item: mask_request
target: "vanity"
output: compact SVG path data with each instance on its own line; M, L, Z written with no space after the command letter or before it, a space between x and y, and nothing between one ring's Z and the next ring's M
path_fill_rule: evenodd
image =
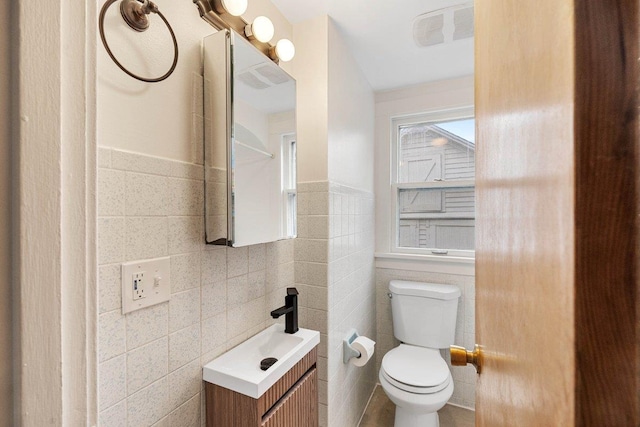
M217 358L203 367L203 378L205 382L206 406L206 426L211 427L249 427L262 426L266 427L305 426L314 427L318 425L318 382L316 365L317 359L317 346L320 340L319 332L301 328L294 334L284 333L284 325L275 324ZM260 363L268 359L277 359L266 364Z

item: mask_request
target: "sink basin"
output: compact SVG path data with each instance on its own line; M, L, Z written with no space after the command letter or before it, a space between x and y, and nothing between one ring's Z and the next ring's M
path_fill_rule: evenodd
M203 379L208 382L257 399L265 392L320 342L320 332L301 328L294 334L288 334L284 332L284 324L275 324L254 336L205 365L203 369ZM260 370L260 362L267 357L273 357L279 359L265 371Z

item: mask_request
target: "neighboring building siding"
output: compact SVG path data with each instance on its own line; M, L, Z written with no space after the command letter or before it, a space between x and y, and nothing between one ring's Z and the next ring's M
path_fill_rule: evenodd
M400 210L400 229L399 244L403 247L438 248L445 249L474 249L474 226L475 206L474 189L469 189L435 189L402 191L399 196ZM400 159L400 182L420 182L473 180L475 176L475 150L471 143L434 126L420 125L401 130Z

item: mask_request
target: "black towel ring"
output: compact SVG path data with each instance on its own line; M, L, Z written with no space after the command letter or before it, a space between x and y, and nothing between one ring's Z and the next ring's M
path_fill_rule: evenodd
M149 78L141 77L127 70L114 56L107 42L104 32L104 19L107 9L118 0L107 0L102 7L99 18L99 27L101 40L107 52L111 58L120 69L130 76L138 80L151 83L159 82L164 80L172 74L176 67L178 59L178 44L173 30L165 17L159 10L156 4L148 0L141 1L137 0L122 0L120 8L121 14L126 23L133 29L139 32L145 31L149 26L147 15L152 12L157 14L165 23L172 37L174 48L174 59L170 69L166 74L156 78Z

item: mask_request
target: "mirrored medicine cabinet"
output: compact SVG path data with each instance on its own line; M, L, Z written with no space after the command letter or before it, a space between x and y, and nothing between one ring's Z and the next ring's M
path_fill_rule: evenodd
M203 45L205 124L205 231L207 243L238 247L292 238L296 236L296 81L248 41L232 30L222 30L204 39Z

